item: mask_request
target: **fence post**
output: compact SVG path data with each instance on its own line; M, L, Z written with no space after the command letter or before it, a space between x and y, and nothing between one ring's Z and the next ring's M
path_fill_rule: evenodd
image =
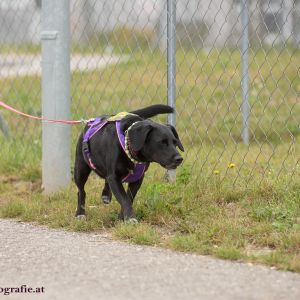
M44 117L52 119L70 119L70 24L69 20L70 6L70 0L42 0L42 30L41 34L42 46L42 113ZM49 123L43 123L42 130L42 176L44 192L47 193L55 192L62 188L66 187L70 182L71 177L70 168L70 125Z
M248 0L242 0L242 9L241 13L242 23L242 51L241 55L242 63L242 104L241 108L243 121L242 130L242 139L244 144L249 145L249 116L250 112L249 99L249 88L248 84L249 80L248 68L249 70L248 53L249 48L248 27L249 22L248 19Z
M176 110L176 102L175 104L176 98L176 0L167 0L167 70L167 86L168 104ZM176 170L167 170L167 179L172 182L176 179ZM168 115L168 124L175 126L176 124L176 114L174 113Z

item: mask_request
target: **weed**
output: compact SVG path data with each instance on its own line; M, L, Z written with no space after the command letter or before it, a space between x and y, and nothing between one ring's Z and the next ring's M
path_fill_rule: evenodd
M113 229L113 234L115 237L130 241L137 244L148 245L154 245L158 244L160 240L160 236L158 232L152 227L146 224L141 223L141 224L118 223Z
M20 201L9 201L1 210L1 217L8 218L15 218L20 216L24 213L25 209L25 206L24 202Z
M179 251L186 252L198 252L200 247L200 242L195 234L186 234L188 235L177 234L177 235L169 239L168 246L172 249Z
M216 256L223 259L236 260L241 259L243 256L240 251L237 248L219 247L217 248L216 248L214 252Z

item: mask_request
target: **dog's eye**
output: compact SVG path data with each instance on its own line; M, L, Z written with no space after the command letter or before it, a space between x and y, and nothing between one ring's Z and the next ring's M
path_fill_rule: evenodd
M161 141L161 145L162 143L163 145L168 146L168 141L169 140L165 139Z

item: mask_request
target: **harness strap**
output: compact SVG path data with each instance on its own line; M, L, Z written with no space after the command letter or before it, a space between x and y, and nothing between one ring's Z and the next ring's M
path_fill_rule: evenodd
M89 141L99 130L105 126L108 122L107 120L103 120L105 116L101 116L99 117L91 120L88 124L88 126L90 126L84 135L83 142L83 152L90 166L93 170L96 170L96 168L92 161L91 154L89 148Z
M82 147L84 156L89 165L91 169L96 170L96 166L93 163L89 146L89 142L92 137L107 124L110 122L110 117L108 120L105 115L90 120L87 125L90 126L85 133L83 139ZM150 163L143 163L134 161L134 169L129 172L123 179L122 177L122 182L126 182L129 183L138 181L144 174ZM129 159L131 160L131 158L128 154L126 150L125 136L120 127L120 120L114 120L116 127L117 134L119 142L123 150Z
M127 156L134 164L134 168L132 172L129 172L129 173L126 177L121 180L124 182L135 182L139 180L144 174L149 165L149 163L135 161L128 152L127 146L126 145L126 141L124 133L121 130L120 121L116 121L116 129L120 145ZM128 128L127 132L128 132L130 128L134 123Z

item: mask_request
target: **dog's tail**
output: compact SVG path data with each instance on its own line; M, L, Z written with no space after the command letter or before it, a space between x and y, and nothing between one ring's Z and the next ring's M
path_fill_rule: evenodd
M159 104L155 105L153 105L145 108L133 111L131 113L135 114L145 119L153 117L159 114L163 114L172 113L174 112L174 109L171 107L167 105Z

